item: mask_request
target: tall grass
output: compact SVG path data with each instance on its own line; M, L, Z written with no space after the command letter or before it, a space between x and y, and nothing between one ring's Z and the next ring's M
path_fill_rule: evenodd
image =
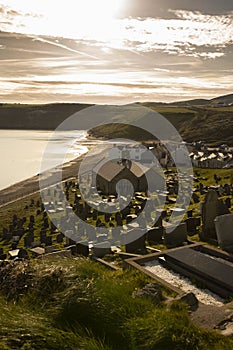
M221 336L216 333L204 331L192 324L184 307L167 309L163 303L154 304L152 300L135 297L135 291L141 288L149 281L147 277L136 271L112 272L89 260L77 259L36 260L25 263L12 264L0 270L0 277L5 276L7 283L1 278L2 294L0 298L0 320L1 324L0 333L0 349L57 349L110 350L120 349L127 350L135 349L139 350L168 349L208 350L233 349L233 340ZM4 276L4 269L8 270ZM19 283L22 277L23 283ZM22 289L22 285L28 286Z

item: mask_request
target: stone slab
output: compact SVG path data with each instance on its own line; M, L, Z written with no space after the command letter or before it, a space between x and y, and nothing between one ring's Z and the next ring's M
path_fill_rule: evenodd
M233 292L233 264L226 264L200 252L192 249L182 249L166 253L165 256L166 259L171 260L175 263L186 268L190 271L192 271L196 274L206 278L219 285L228 289Z
M219 246L223 249L233 246L233 214L227 214L225 215L217 216L214 221L215 221L215 227L216 229L218 242Z

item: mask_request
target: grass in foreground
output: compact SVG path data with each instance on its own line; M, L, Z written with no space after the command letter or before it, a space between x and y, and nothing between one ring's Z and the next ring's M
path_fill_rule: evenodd
M87 259L57 259L55 260L41 260L9 265L0 270L0 282L2 293L0 297L0 349L81 349L88 350L141 349L145 350L162 349L195 349L228 350L233 349L233 340L219 335L217 333L204 331L192 324L184 307L174 307L168 311L162 303L155 305L151 300L132 297L134 291L141 288L149 281L147 277L134 270L130 270L123 272L112 272Z

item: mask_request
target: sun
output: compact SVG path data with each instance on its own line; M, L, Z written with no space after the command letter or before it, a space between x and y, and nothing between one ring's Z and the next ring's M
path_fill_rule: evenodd
M66 1L66 7L64 10L64 6L60 6L60 14L58 17L63 18L64 24L69 31L75 33L75 30L80 37L82 33L84 38L94 34L98 37L99 36L108 36L114 29L114 20L120 12L121 7L123 3L123 0L77 0L73 1L71 0Z
M74 38L84 38L93 36L95 33L97 37L108 36L113 30L115 20L123 7L124 0L39 0L30 1L26 0L11 0L11 2L7 0L2 0L7 8L16 10L20 16L26 15L23 18L24 27L22 30L26 33L37 34L45 34L54 36L58 36ZM17 21L14 25L17 32Z

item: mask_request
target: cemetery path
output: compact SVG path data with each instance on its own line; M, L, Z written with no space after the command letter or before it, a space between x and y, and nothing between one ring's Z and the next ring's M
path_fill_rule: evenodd
M233 320L233 310L228 309L224 306L220 307L212 305L207 305L200 303L199 304L198 309L191 314L191 319L198 325L208 329L217 329L224 330L224 327L220 328L222 327L220 326L225 324L225 327L227 327L227 321L232 320ZM232 323L232 321L228 323Z

